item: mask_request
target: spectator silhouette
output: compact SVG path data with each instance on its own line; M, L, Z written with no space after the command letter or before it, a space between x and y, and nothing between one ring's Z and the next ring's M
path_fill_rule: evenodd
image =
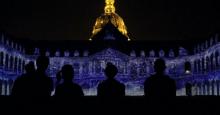
M33 75L34 75L35 71L35 67L34 62L29 62L29 63L25 65L25 69L26 73L24 74L23 74L16 79L13 86L12 91L12 95L15 96L23 96L27 95L29 90L30 90L29 87L30 84L29 83L30 80Z
M98 96L102 96L107 97L114 96L112 97L117 96L115 97L125 96L125 88L124 84L121 83L114 79L115 75L116 76L118 72L117 66L116 68L112 63L107 63L107 66L105 70L105 74L107 78L108 79L102 82L98 85Z
M157 96L159 97L166 96L164 97L169 96L176 96L176 85L174 80L170 78L168 77L170 76L165 75L164 72L166 68L165 61L162 59L157 59L154 65L154 68L156 73L157 74L153 75L147 79L146 80L144 84L144 90L145 96Z
M51 96L51 92L53 89L53 83L52 79L47 76L46 71L48 67L49 63L49 58L45 56L39 56L36 61L37 69L35 73L31 78L30 82L30 86L29 87L31 88L29 92L30 95L33 96Z
M72 81L74 77L74 70L72 66L70 65L65 65L62 67L61 74L63 75L61 75L63 79L63 83L58 85L56 88L55 95L56 96L74 97L77 97L84 96L84 94L82 88L77 84Z

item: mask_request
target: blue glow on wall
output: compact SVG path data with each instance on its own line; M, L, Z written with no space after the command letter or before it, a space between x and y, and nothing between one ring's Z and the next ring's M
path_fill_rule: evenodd
M146 78L150 76L154 72L153 65L154 61L159 57L155 57L156 52L152 50L149 53L149 57L145 57L147 52L143 51L139 52L131 51L130 56L113 49L109 48L96 53L92 55L89 54L89 51L80 52L76 50L74 52L74 56L70 58L69 51L65 51L63 58L60 55L61 51L57 51L53 57L50 56L50 52L48 50L45 55L49 56L50 58L50 65L48 71L48 75L55 80L56 73L60 70L62 66L66 64L72 64L75 70L75 82L79 83L83 87L85 95L96 95L96 88L99 82L105 79L103 71L105 67L107 62L111 62L117 66L119 70L117 77L117 79L126 85L126 95L143 95L143 84ZM162 49L158 52L160 57L165 59L167 67L166 73L176 80L177 88L177 96L185 95L185 83L191 83L192 85L193 95L220 95L220 59L219 55L220 51L220 44L216 38L206 42L201 45L195 46L194 55L188 55L188 51L183 48L184 47L179 46L179 56L174 56L173 48L168 51L168 57L166 57L165 53ZM30 61L35 61L35 60L39 54L39 50L37 47L34 55L26 55L24 47L7 39L2 35L0 46L0 95L9 95L15 79L24 72L24 65ZM190 70L185 70L185 65L187 62L190 63ZM136 53L140 53L140 57L137 57ZM80 57L80 53L84 54Z

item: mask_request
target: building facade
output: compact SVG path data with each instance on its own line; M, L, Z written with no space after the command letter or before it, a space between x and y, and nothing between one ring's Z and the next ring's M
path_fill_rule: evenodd
M50 64L47 72L49 76L53 78L55 83L56 73L66 64L70 64L74 67L75 75L75 81L81 85L86 95L96 95L96 89L100 81L105 80L104 70L107 62L111 62L118 67L119 72L116 78L126 85L126 95L143 95L144 93L143 86L145 79L154 73L154 62L157 58L161 58L165 59L167 68L166 72L171 78L175 79L177 87L177 95L179 96L186 95L185 90L185 84L188 83L192 84L192 95L220 95L220 44L218 40L218 35L217 35L203 43L194 46L193 53L189 53L189 51L180 46L176 49L171 46L171 48L165 51L162 46L160 50L150 50L145 47L145 44L141 46L141 45L132 41L133 39L129 37L129 34L123 20L119 15L115 13L114 0L106 0L105 13L98 18L93 29L91 38L85 42L72 44L69 49L59 50L59 45L56 45L55 51L52 51L49 44L46 45L49 47L43 48L34 47L33 53L27 53L28 47L18 44L3 34L0 39L0 82L0 95L10 95L11 89L16 78L23 73L25 64L31 61L35 61L39 55L47 55L50 59Z
M143 50L139 52L133 51L130 52L130 55L119 51L112 48L107 48L95 53L90 54L89 50L81 51L76 50L71 52L67 51L62 52L58 50L52 56L51 52L47 51L45 53L46 56L50 57L50 65L48 71L49 76L55 79L56 73L60 70L63 65L68 64L73 65L75 73L75 81L80 84L88 95L96 95L96 88L99 82L105 79L105 76L103 72L107 62L111 62L117 66L119 70L117 77L117 79L126 85L126 91L127 95L143 95L143 84L145 79L155 72L153 67L154 61L158 58L162 58L166 60L166 67L167 65L166 73L176 80L177 88L177 95L185 95L185 84L190 82L193 86L193 95L220 95L220 84L219 80L220 70L220 59L219 55L220 51L220 44L218 41L218 37L216 34L215 38L205 42L195 47L193 55L188 55L188 51L181 47L179 49L179 55L175 56L172 48L167 54L162 50L156 53L154 50L147 52ZM39 48L35 48L33 55L29 55L25 53L24 47L13 42L2 36L0 46L0 70L1 72L0 89L2 95L9 95L15 79L24 72L24 65L30 61L35 61L40 54Z

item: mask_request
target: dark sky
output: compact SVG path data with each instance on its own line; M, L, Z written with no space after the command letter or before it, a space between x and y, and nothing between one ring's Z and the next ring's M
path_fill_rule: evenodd
M129 32L135 40L166 40L189 39L200 39L209 37L220 30L220 4L213 0L202 0L193 2L192 0L189 1L185 0L116 0L117 13L123 18L127 26ZM66 39L71 40L87 40L91 34L92 28L95 22L95 19L103 12L104 6L104 0L54 0L50 2L46 0L0 0L0 29L18 38L28 38L36 40L62 40Z

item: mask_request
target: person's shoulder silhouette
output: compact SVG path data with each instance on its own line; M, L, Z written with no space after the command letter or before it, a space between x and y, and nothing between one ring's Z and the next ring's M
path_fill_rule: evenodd
M164 74L164 72L166 68L165 61L162 59L157 59L155 62L154 67L156 74L151 76L152 77L147 78L144 84L144 90L145 96L176 96L176 86L175 81L168 76Z
M115 79L113 78L117 75L118 71L117 67L115 66L111 63L107 63L107 66L105 70L105 74L107 78L108 79L102 82L98 85L98 96L125 96L125 85L121 83Z
M30 86L29 88L30 84L30 82L31 76L32 78L35 72L35 67L34 62L29 62L29 63L25 65L25 69L26 73L24 74L23 74L16 79L13 86L12 91L12 95L17 96L23 96L28 95L28 93L30 89L29 90Z
M74 77L74 70L72 66L70 65L65 65L62 67L61 74L63 75L61 75L64 81L62 84L60 84L56 87L55 96L60 96L71 97L75 96L74 97L84 96L84 94L82 88L77 84L72 81Z
M36 61L37 69L34 75L34 77L32 77L31 81L31 85L29 86L33 89L30 91L30 95L37 96L51 96L51 93L53 89L53 82L51 78L46 74L46 71L49 65L49 58L45 56L39 56Z

